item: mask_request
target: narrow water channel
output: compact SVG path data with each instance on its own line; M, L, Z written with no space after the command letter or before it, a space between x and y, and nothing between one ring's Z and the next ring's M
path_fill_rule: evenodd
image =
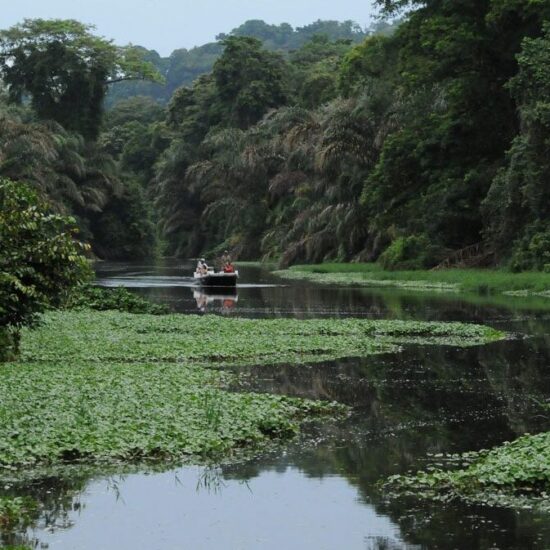
M398 354L302 366L288 365L242 369L234 391L245 389L343 402L352 406L355 413L344 422L321 422L307 426L300 438L235 464L206 467L187 466L169 470L105 471L74 467L13 488L44 503L46 509L38 524L20 535L40 547L56 550L253 549L429 549L508 549L550 548L550 517L528 509L519 511L458 503L434 504L414 499L388 499L376 483L386 476L426 466L429 455L486 448L525 433L550 429L550 418L541 415L537 403L550 397L550 299L478 297L373 289L344 289L283 282L258 267L240 267L242 283L235 294L208 295L192 287L191 264L165 263L159 266L103 263L97 266L97 283L106 286L124 285L183 314L213 314L253 317L359 317L480 322L512 332L513 339L472 349L410 346Z

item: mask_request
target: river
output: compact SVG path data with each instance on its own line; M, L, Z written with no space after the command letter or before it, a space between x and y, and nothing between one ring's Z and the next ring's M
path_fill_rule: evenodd
M385 476L425 467L435 454L487 448L526 433L550 429L550 418L541 415L537 403L550 397L550 299L492 298L391 290L324 287L279 280L261 267L240 266L241 282L236 294L207 295L192 286L192 264L166 261L159 265L100 263L97 267L97 283L104 286L125 286L182 314L215 314L258 318L287 316L300 318L349 317L460 321L483 323L512 333L514 337L498 343L468 349L410 346L397 354L303 366L289 365L244 369L237 390L245 389L340 401L353 407L353 415L346 421L310 424L299 438L234 464L204 467L186 466L166 471L138 469L121 473L73 467L69 473L57 473L32 483L31 494L47 504L42 519L25 534L40 547L55 550L287 549L423 549L550 548L550 516L528 509L518 511L460 503L435 504L412 498L389 500L376 483Z

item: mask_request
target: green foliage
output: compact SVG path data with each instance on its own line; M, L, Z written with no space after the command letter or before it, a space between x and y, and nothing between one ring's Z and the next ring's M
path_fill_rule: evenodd
M148 125L163 120L165 115L163 106L150 97L144 96L137 96L117 102L115 106L106 113L104 119L104 127L109 128L120 127L130 123L136 122L144 125Z
M0 33L0 71L13 101L20 102L25 96L30 96L33 108L41 119L54 119L68 130L76 131L89 138L96 138L101 121L101 108L107 85L118 81L130 79L160 79L152 64L142 61L139 51L131 47L121 48L91 33L92 27L73 20L28 20Z
M231 31L230 36L243 37L251 37L271 45L271 49L282 46L288 42L293 33L293 27L286 23L278 25L272 25L267 23L262 20L247 20L247 21ZM223 33L215 37L219 40L224 40L229 37Z
M11 361L16 359L19 350L20 336L17 328L6 326L0 326L0 362L5 361Z
M200 77L190 89L179 89L169 106L167 121L171 142L155 163L154 192L167 252L179 255L194 255L228 245L247 258L278 259L282 268L296 262L351 261L380 261L392 268L430 267L442 261L473 267L511 264L516 269L545 269L550 198L545 183L550 176L548 165L548 33L543 24L550 16L546 3L525 0L441 2L431 1L378 1L385 15L409 9L408 19L377 28L361 44L353 46L359 31L348 24L344 34L320 32L323 25L312 25L310 40L284 59L262 49L250 35L257 36L274 49L289 42L292 29L252 20L223 39L226 46L211 75ZM147 139L135 143L131 159L148 152Z
M281 257L283 266L296 261L317 261L329 259L376 258L390 241L390 229L393 225L399 234L425 234L435 247L454 249L479 242L482 224L476 209L494 173L494 153L502 154L503 146L483 137L479 146L465 146L468 136L454 137L461 123L451 122L455 112L462 116L469 111L471 85L485 82L466 82L456 75L455 65L466 68L476 60L475 42L483 40L476 26L482 15L473 9L464 13L464 24L449 37L448 43L436 43L442 27L453 29L458 14L446 8L433 16L433 26L421 27L422 17L401 26L392 38L372 38L346 56L340 78L340 88L352 98L346 102L335 98L334 68L345 53L343 46L336 56L336 46L318 38L291 57L299 77L295 93L302 104L309 108L334 100L320 110L296 117L290 124L275 126L293 111L286 109L248 130L244 137L226 142L233 152L224 156L219 148L202 150L197 163L181 167L190 184L182 186L193 191L202 212L220 219L218 225L202 227L201 238L191 238L199 247L234 237L246 251L257 249L245 235L263 235L262 250L266 257ZM183 92L186 115L177 119L188 134L184 120L201 121L202 135L206 135L201 103ZM258 216L262 224L249 223L230 213L245 213L253 206L269 206L268 216ZM208 101L206 127L215 125L216 90ZM172 221L177 215L174 198L178 191L170 187L170 228L181 230ZM205 179L224 191L213 194L201 193ZM441 160L449 154L461 159L460 166L451 166ZM419 39L423 41L419 52L407 57L401 53L418 46ZM254 192L247 200L240 193L250 188L255 181ZM425 86L418 94L408 90L413 83ZM464 119L464 127L481 127L479 122ZM474 115L486 123L491 118L477 110ZM492 148L480 162L484 147ZM467 51L466 61L456 53ZM443 79L445 85L428 85ZM183 205L189 202L180 191ZM496 118L497 127L506 118ZM499 127L493 133L506 135ZM242 120L231 124L242 127ZM260 159L263 170L257 172ZM439 143L447 149L438 151ZM236 178L222 176L234 173Z
M295 260L349 259L359 250L368 229L360 222L364 213L357 200L364 180L364 166L375 156L362 150L377 139L374 126L383 108L385 91L376 90L363 101L337 101L337 68L351 44L316 36L301 49L292 53L283 67L286 74L280 72L282 60L259 48L259 43L251 39L230 37L229 45L212 75L199 79L191 89L182 88L174 96L168 110L167 122L175 134L172 144L156 165L155 189L163 233L168 243L168 252L180 255L191 255L221 247L231 247L241 258L284 257L285 264ZM321 112L309 112L297 106L272 110L254 126L249 125L281 100L309 107L324 105ZM259 90L269 91L268 95L254 92L254 102L245 100L246 112L239 111L239 96L245 97L259 77ZM278 90L286 92L286 98L276 99L272 94Z
M427 236L423 235L417 236L412 235L408 237L399 237L388 247L380 257L379 260L384 269L393 270L412 270L432 267L438 263L442 258L440 248L433 245Z
M0 532L7 533L23 530L29 526L33 520L36 509L36 504L32 499L20 497L0 497Z
M29 20L0 34L0 64L11 100L30 99L30 107L0 108L0 175L31 183L52 200L59 211L74 213L83 236L93 242L95 252L104 257L143 257L154 252L153 218L158 220L167 254L192 255L226 245L245 258L279 259L281 267L297 262L378 260L393 268L427 267L477 249L465 265L508 264L514 269L548 269L549 165L547 155L550 126L548 58L550 54L549 6L529 0L460 1L377 1L386 16L409 10L407 20L373 26L369 35L351 22L318 21L300 29L250 20L215 44L174 52L168 60L142 48L121 49L92 33L90 27L74 21ZM102 116L101 106L106 86L127 78L156 78L158 72L167 78L166 87L138 88L164 102L182 81L193 85L176 91L166 112L152 99L136 98L121 104L105 119L97 146L83 138L97 137ZM63 125L32 121L33 112L40 118L53 118Z
M222 116L227 117L230 124L241 128L245 128L261 119L268 109L278 107L286 103L285 68L282 56L263 50L260 40L247 37L228 37L223 42L224 52L214 65L213 74L216 84Z
M137 314L147 314L160 315L168 313L169 309L165 306L160 304L155 304L129 291L125 287L111 288L104 288L93 286L88 284L76 287L71 293L64 306L69 309L89 309L101 311L112 310Z
M511 269L515 271L537 270L549 272L550 268L550 227L544 231L535 232L529 231L526 237L525 237L516 244L510 264Z
M240 130L255 122L270 109L285 101L286 78L283 59L263 49L256 39L229 37L223 55L216 64L213 74L198 80L191 90L183 88L176 93L168 109L168 123L177 136L157 164L155 182L158 208L162 221L162 229L171 253L194 255L204 248L215 247L227 241L229 246L245 252L245 257L251 258L260 254L258 236L265 227L266 211L265 196L266 182L259 179L269 166L262 167L260 158L255 155L251 146L255 138L248 139L248 134Z
M513 273L499 270L447 269L424 271L384 271L379 264L345 263L327 263L318 265L297 265L287 270L274 273L284 278L302 279L323 284L393 287L421 290L429 290L455 292L459 291L486 294L502 293L523 295L534 294L545 296L550 290L550 275L543 273Z
M48 313L39 329L24 333L21 362L5 365L0 371L0 393L4 396L0 404L0 466L22 466L80 460L180 459L185 456L217 457L230 454L240 448L261 445L271 439L291 436L297 431L299 420L318 414L340 415L346 409L338 405L277 396L228 392L226 386L235 379L230 370L210 367L217 365L268 365L276 363L322 361L332 358L396 351L401 344L408 342L470 346L501 338L503 334L483 326L454 323L425 323L392 321L275 319L268 320L170 315L161 316L133 315L116 312L64 311Z
M439 468L432 468L428 471L411 476L393 476L389 478L386 487L401 492L411 492L417 495L443 501L456 497L483 503L494 503L502 506L523 507L528 504L548 509L548 496L550 489L550 432L533 435L526 435L510 443L506 443L489 451L483 451L448 457L449 466L466 463L468 466L452 470L443 470ZM532 498L526 501L524 495Z
M381 10L384 15L392 15L399 12L404 9L410 6L426 4L430 3L429 0L375 0L376 5L380 6Z
M134 46L134 50L138 52L144 62L150 63L164 79L161 83L157 77L153 81L143 80L132 80L120 81L116 85L108 87L105 98L104 104L106 109L109 110L116 106L117 103L135 97L142 97L146 96L150 98L155 102L165 102L167 97L173 92L175 88L170 81L170 71L169 69L171 58L163 58L154 50L149 50L140 46ZM180 82L179 85L190 84L187 82ZM211 69L213 63L208 67Z
M168 66L166 72L166 77L167 83L163 97L168 101L177 89L183 86L192 86L195 81L201 76L211 72L217 59L220 57L223 51L223 47L221 43L209 43L190 49L178 49L172 52L167 60Z
M537 38L526 38L522 44L522 50L518 57L520 72L510 81L509 86L519 105L521 120L521 132L513 141L507 156L507 165L500 170L493 182L483 207L487 217L487 236L503 256L512 249L513 255L511 263L513 269L544 269L550 260L550 188L545 183L550 177L550 164L547 153L550 142L550 70L548 62L550 51L550 24L546 24L544 36Z
M251 37L260 40L265 49L286 55L293 54L313 40L319 37L341 42L341 47L346 44L360 42L366 35L365 31L351 21L318 21L303 27L294 28L287 23L271 25L259 20L249 20L227 34L221 33L216 37L218 42L209 43L189 49L184 48L175 50L166 58L161 58L156 51L139 48L143 59L153 64L166 81L165 85L148 82L125 82L110 88L107 97L107 104L110 109L120 101L133 96L149 96L163 103L168 103L179 87L190 87L202 76L211 72L215 63L223 52L223 40L229 37Z
M2 373L0 385L15 392L24 372L33 393L19 393L19 397L29 399L29 425L13 414L24 409L14 408L12 414L2 406L3 433L8 436L1 445L0 464L26 466L77 461L133 461L143 459L163 460L180 459L191 456L204 460L231 454L241 448L257 447L271 439L289 437L296 433L299 421L305 414L338 412L338 407L308 405L297 400L277 396L231 393L217 387L224 381L220 374L211 370L178 364L136 362L128 355L126 363L95 364L90 362L74 363L71 368L63 364L63 354L57 363L35 363L17 364ZM43 415L38 412L44 405L40 396L50 395ZM16 402L9 399L10 406L14 407Z
M104 208L90 219L89 229L93 235L95 253L102 258L130 259L149 258L155 255L157 251L154 208L147 190L148 185L154 175L154 165L162 152L169 144L169 131L163 121L165 114L165 109L149 97L135 97L118 103L115 108L108 112L105 118L103 130L98 139L98 146L105 154L112 155L116 163L123 185L122 191L110 200Z
M232 31L229 35L240 37L252 37L262 41L266 49L277 51L294 51L301 48L316 37L324 37L334 41L341 40L353 42L358 42L367 35L359 25L349 20L343 22L327 20L318 20L314 23L293 29L287 22L279 25L270 25L260 20L249 20ZM218 39L226 39L227 35L219 35Z
M156 248L155 231L150 210L148 206L141 186L138 182L127 180L122 194L118 197L113 198L103 210L92 218L90 228L94 237L94 249L101 258L110 259L131 259L150 258L154 256Z
M30 116L27 112L14 113L0 104L0 156L2 160L0 167L0 176L31 184L43 196L47 196L56 210L62 213L73 212L84 218L91 211L101 211L110 198L119 191L120 182L114 173L111 159L100 154L94 144L86 144L81 136L70 133L54 122L27 122L24 117Z
M396 62L395 57L395 41L385 36L375 35L370 37L352 49L345 55L340 69L339 80L339 85L343 95L347 97L360 93L364 86L368 84L369 80L376 79L392 80L396 77L390 74L395 71Z
M456 250L481 241L482 222L479 209L480 202L486 194L497 165L514 133L514 111L507 92L502 86L502 80L513 68L513 53L501 52L501 71L498 75L480 68L480 55L493 59L495 45L482 31L486 8L475 2L464 2L460 9L447 4L433 4L412 14L409 21L400 27L393 38L399 47L397 66L400 77L398 84L404 94L396 116L396 127L384 143L378 163L365 184L363 202L382 238L388 238L388 229L393 226L407 234L425 233L432 243ZM480 104L479 97L492 97L490 104Z
M37 315L49 307L59 305L71 288L88 277L90 272L87 262L82 253L86 248L72 238L75 233L74 220L50 213L47 205L32 191L25 185L7 180L0 180L0 317L1 339L12 339L11 349L15 347L17 341L13 339L13 330L17 331L21 326L34 324L37 319Z
M395 352L405 342L463 346L478 345L501 338L503 334L490 328L472 324L389 321L339 320L308 321L288 319L263 320L171 315L152 316L123 314L116 312L63 312L49 313L45 323L32 333L23 348L23 358L35 361L56 361L61 353L66 360L86 360L124 362L129 353L134 360L205 364L213 362L226 365L274 364L316 362L352 356L364 356L377 353ZM86 340L87 346L80 345Z
M146 121L159 118L162 114L147 102L133 101L134 117L144 122L128 121L118 133L113 129L113 135L123 134L127 126L138 125L125 133L121 152L116 150L118 144L111 136L108 147L103 136L98 145L84 140L80 135L69 132L53 121L35 122L29 107L12 108L4 104L0 97L0 176L32 185L42 197L47 198L53 210L64 215L73 215L80 230L82 238L91 242L95 254L102 257L143 257L152 255L155 239L150 210L146 205L145 193L136 182L139 178L121 173L130 169L138 171L141 178L151 178L152 165L163 146L162 131L146 125ZM129 118L128 108L122 106L117 122ZM123 162L117 166L116 157L122 152ZM137 140L140 151L135 153Z
M343 57L350 50L350 42L342 40L331 42L326 35L316 35L300 49L291 53L290 57L294 70L294 74L291 80L291 85L300 105L309 109L314 109L338 97L338 70Z

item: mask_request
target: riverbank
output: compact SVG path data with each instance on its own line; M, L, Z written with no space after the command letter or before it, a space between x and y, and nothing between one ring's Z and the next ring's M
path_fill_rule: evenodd
M483 294L505 294L513 296L534 296L550 298L550 273L532 272L515 273L499 270L464 269L403 271L385 271L378 264L368 263L327 263L311 265L295 265L286 270L275 271L272 273L284 279L295 280L302 280L314 283L329 285L376 287L388 287L419 291L455 293L459 292Z

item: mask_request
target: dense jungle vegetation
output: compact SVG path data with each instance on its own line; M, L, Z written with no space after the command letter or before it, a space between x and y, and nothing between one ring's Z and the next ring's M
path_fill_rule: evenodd
M387 21L365 31L350 22L318 22L302 28L249 21L214 43L190 50L177 50L167 60L140 47L121 48L93 34L92 29L73 21L27 21L0 34L0 70L4 86L0 102L0 176L34 185L60 213L74 215L83 240L90 242L96 255L105 258L139 258L156 252L184 257L229 248L240 258L271 258L286 264L327 261L379 261L386 268L417 268L438 265L505 265L517 270L544 270L550 266L550 166L546 152L550 141L550 5L530 0L376 1Z
M355 47L317 37L287 58L264 49L254 39L237 37L225 38L225 49L210 75L199 78L191 88L180 88L169 103L167 123L174 134L169 147L157 161L153 186L169 253L192 254L218 246L231 247L243 256L282 259L283 264L329 260L380 260L385 267L430 267L454 256L472 265L509 263L515 269L543 269L549 260L549 166L545 154L548 144L550 67L547 54L550 46L549 5L526 1L435 1L421 2L383 2L382 11L389 15L406 6L411 9L393 34L371 36Z
M271 25L261 20L249 20L228 34L220 33L216 38L216 42L208 43L188 50L184 48L175 50L166 58L161 57L156 51L140 48L143 58L151 62L165 78L165 83L135 82L127 82L110 90L107 96L107 105L112 106L122 99L134 96L150 96L162 103L167 103L176 89L182 86L191 86L196 78L203 74L210 73L216 61L223 52L223 40L229 36L251 37L259 39L266 49L284 54L300 49L316 36L325 36L334 41L338 40L359 43L373 32L380 33L391 32L392 25L386 22L375 23L367 32L352 21L317 21L303 27L294 28L287 23Z

